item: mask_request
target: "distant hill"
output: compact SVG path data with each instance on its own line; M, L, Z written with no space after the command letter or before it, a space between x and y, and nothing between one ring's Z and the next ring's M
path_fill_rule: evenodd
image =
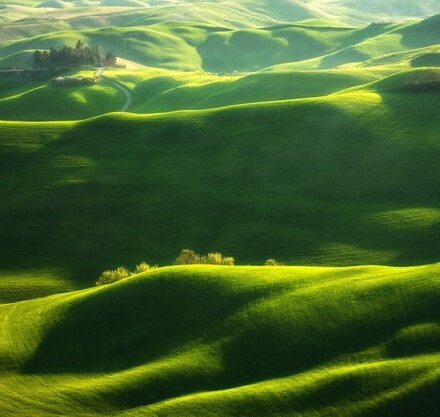
M236 72L250 72L285 63L296 63L291 69L310 69L333 68L346 64L365 61L388 54L435 45L439 42L440 15L426 19L404 24L373 24L361 29L327 24L323 21L273 25L260 29L242 29L236 30L209 25L181 23L167 23L144 26L58 32L0 44L0 55L7 56L26 50L41 49L73 43L80 39L90 45L100 45L106 50L111 50L118 56L144 65L165 68L191 70L200 69L211 72L231 73Z
M43 8L49 8L62 9L72 7L75 5L71 3L66 1L58 0L48 0L38 4L36 7Z
M394 18L409 17L421 17L428 16L440 13L440 3L436 0L389 0L385 1L379 0L342 0L333 2L344 7L346 7L356 12L365 13L373 16Z
M103 0L98 4L101 6L109 6L128 7L148 7L148 3L141 0Z
M52 0L44 1L23 0L17 1L1 0L0 4L6 4L3 14L7 20L17 21L36 16L41 8L53 8L50 16L40 15L44 20L59 19L77 24L84 28L90 28L106 26L122 26L131 25L135 22L147 24L169 21L182 21L215 24L231 27L260 27L270 23L295 22L311 18L328 20L344 24L357 25L364 25L371 22L420 18L440 13L440 6L437 0L392 0L388 1L346 0L325 1L319 0L226 0L199 1L195 0L180 1L174 0L117 0L83 1ZM116 7L119 13L114 13ZM66 9L70 10L66 16Z

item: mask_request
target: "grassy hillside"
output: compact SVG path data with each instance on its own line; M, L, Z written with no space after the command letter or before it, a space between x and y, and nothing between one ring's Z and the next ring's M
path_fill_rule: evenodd
M439 168L437 111L440 97L436 94L371 91L366 90L320 98L253 104L208 111L190 111L146 116L112 115L78 123L1 123L1 166L5 180L2 186L0 215L9 221L2 229L7 242L0 255L5 276L28 269L63 270L74 281L91 284L102 270L122 264L131 267L141 259L168 265L182 248L190 247L200 251L218 250L235 257L239 263L262 264L266 258L276 257L290 264L350 265L359 264L381 264L398 265L435 262L438 258L440 213L439 206Z
M389 0L385 2L378 0L276 0L212 0L208 1L192 0L181 1L175 0L104 0L100 1L24 0L0 0L4 17L8 23L15 23L24 18L30 21L34 18L52 20L65 20L77 27L122 26L131 26L138 18L144 24L148 24L166 21L188 21L206 23L230 27L259 27L276 22L290 22L313 18L331 20L336 22L360 25L367 23L393 19L403 19L424 17L440 13L440 6L436 0Z
M424 17L440 13L440 4L435 0L424 0L420 1L414 0L389 0L385 1L379 0L338 0L333 2L323 2L322 8L330 10L330 12L340 9L345 10L346 16L358 19L373 21L382 19L403 19L409 17L415 17L419 16Z
M256 73L224 75L207 73L200 71L179 71L147 67L137 68L135 63L127 62L136 69L105 70L104 79L98 86L77 88L73 87L61 88L51 86L50 82L38 82L26 81L20 76L0 76L0 108L3 120L68 120L81 119L120 110L125 102L126 98L114 83L127 88L132 98L128 111L136 113L145 113L168 112L178 110L207 109L245 103L253 103L300 98L324 96L358 86L361 90L364 84L379 81L391 75L399 76L402 71L418 67L424 72L423 65L434 64L438 58L435 47L427 47L383 56L357 64L351 64L342 68L322 70L294 70L292 63L272 66ZM93 70L80 72L93 77ZM18 59L16 54L5 59ZM34 105L45 102L44 106ZM29 57L29 52L22 58Z
M29 88L20 93L8 96L4 98L0 98L0 112L4 120L35 120L39 121L50 120L68 120L91 117L99 115L103 113L120 110L123 105L125 100L121 92L108 84L104 83L98 85L82 87L74 89L70 88L56 87L46 83L40 84L32 88ZM26 109L25 113L22 109Z
M241 263L261 263L269 257L280 257L288 263L346 265L362 263L409 264L437 261L438 189L437 119L435 109L440 100L437 94L404 93L401 88L407 76L400 71L436 63L438 17L402 24L374 24L360 29L326 21L321 17L256 29L233 29L203 24L169 22L146 26L118 27L64 31L1 43L2 62L10 66L36 49L75 43L79 37L88 45L98 45L134 62L148 64L149 69L106 71L107 81L97 86L78 89L55 88L45 83L0 79L0 108L2 120L60 120L82 119L121 109L126 97L112 82L128 87L133 99L128 110L151 116L110 116L82 122L49 124L2 123L0 128L3 169L7 174L0 211L10 221L4 231L21 253L5 248L1 267L9 280L35 271L53 281L58 271L70 288L92 282L101 269L124 263L132 265L146 256L159 263L169 263L182 247L229 252ZM268 2L252 2L255 14L270 9L275 13L278 6ZM292 7L315 8L318 4L291 2ZM119 14L110 6L107 13ZM34 284L39 295L40 280ZM243 1L240 7L251 7Z
M377 81L375 81L366 85L351 88L341 91L342 93L365 90L383 92L396 92L400 91L403 92L418 83L429 82L436 82L440 84L440 71L436 68L418 68L400 72L389 76ZM435 95L435 90L431 92Z
M36 49L47 49L53 46L74 45L79 38L89 45L100 45L106 50L112 50L117 56L149 66L182 70L197 69L216 73L251 72L282 63L297 63L291 69L311 69L332 68L345 64L365 61L385 55L437 45L440 26L440 15L434 17L408 24L379 24L361 28L329 25L322 21L317 22L311 21L278 25L257 29L241 29L237 30L209 25L182 23L163 23L146 26L114 27L89 30L53 32L24 39L6 41L0 44L0 57L12 56L21 52Z
M32 38L0 44L0 57L31 49L47 49L53 46L58 47L65 44L74 44L78 38L90 45L99 45L107 50L111 50L118 56L149 66L179 69L202 69L213 72L252 71L282 62L295 61L315 57L324 53L331 47L336 46L339 39L350 29L338 28L327 28L324 33L299 26L292 25L256 30L252 29L236 30L203 25L177 24L173 23L153 25L146 27L116 28L105 28L96 30L57 32Z
M131 90L133 97L133 102L130 108L130 112L143 113L166 112L176 110L201 109L212 108L236 104L327 95L347 88L376 80L381 77L377 72L361 71L301 71L256 73L244 76L215 76L202 73L184 73L165 70L149 69L131 71L119 70L106 72L106 78L117 82Z
M0 416L215 417L436 417L440 408L440 254L440 93L440 8L438 0L161 0L0 0ZM78 40L114 53L126 68L106 68L98 85L57 87L32 68L34 51L75 44ZM201 253L218 252L235 258L236 267L204 265L169 266L184 247ZM122 266L132 269L142 261L163 266L110 285L94 286L102 271ZM62 74L95 76L97 67L56 68ZM262 267L267 259L275 259L289 266Z
M114 285L14 304L0 306L0 413L4 416L22 415L45 416L57 415L154 416L292 416L292 411L301 416L366 416L411 417L422 411L424 417L436 417L440 403L436 393L440 384L439 268L439 264L414 268L362 267L347 268L273 267L177 267L161 269L138 276Z

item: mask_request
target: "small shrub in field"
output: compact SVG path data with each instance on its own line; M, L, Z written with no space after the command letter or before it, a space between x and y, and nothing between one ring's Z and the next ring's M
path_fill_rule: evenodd
M281 262L274 259L269 259L265 261L265 266L284 266L284 263Z
M198 255L195 251L188 249L184 249L177 258L174 263L176 265L203 264L226 265L234 266L235 261L233 257L225 257L220 253L217 252L213 253L208 253L208 255Z
M149 265L149 264L145 262L141 262L140 264L136 265L135 272L134 270L133 274L137 274L149 271L155 269L160 267L157 264L153 265Z
M226 265L233 266L235 265L235 259L232 257L223 257L222 261L222 265Z
M55 78L51 81L53 86L61 87L78 86L82 86L93 85L97 83L96 79L92 77L73 76L69 76L61 77L62 76Z
M131 276L131 272L127 269L123 267L118 267L117 269L113 270L108 270L103 272L100 277L96 283L97 286L105 285L113 283L121 280L130 276Z
M208 253L208 255L204 256L201 257L201 263L205 264L224 265L234 265L235 261L234 258L230 257L225 257L220 253Z
M136 265L135 272L133 273L137 274L148 271L153 268L149 265L149 264L145 262L141 262L140 264Z
M183 249L179 255L176 259L174 263L176 265L180 265L197 264L201 263L201 261L200 257L197 253L192 250L188 249Z

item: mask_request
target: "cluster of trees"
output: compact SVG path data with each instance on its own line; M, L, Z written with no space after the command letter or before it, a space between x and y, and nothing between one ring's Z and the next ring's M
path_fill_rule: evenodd
M209 253L206 255L199 255L194 251L190 249L183 249L179 255L176 259L174 263L176 265L202 264L225 265L233 266L235 263L234 257L225 257L220 253L217 252L213 253Z
M97 79L93 77L73 76L63 76L65 77L60 76L53 79L52 80L52 85L64 87L65 86L84 86L93 85L97 83Z
M206 255L201 255L190 249L183 249L174 262L174 265L189 265L200 264L221 265L234 266L235 262L234 257L226 257L218 252L209 253ZM158 265L151 266L151 265L145 262L141 262L140 264L136 265L135 270L131 271L124 267L119 267L113 270L108 270L104 271L96 282L96 286L111 284L134 275L152 270L158 268ZM266 266L283 266L283 263L274 259L268 259L265 263Z
M224 257L220 252L209 253L206 255L201 255L190 249L183 249L174 262L174 265L180 265L203 264L220 265L224 265L235 266L235 261L233 257ZM275 259L269 259L265 261L265 266L283 266L285 264Z
M104 55L99 47L93 47L85 46L81 40L78 40L75 48L68 46L64 46L60 48L51 47L49 51L45 50L44 51L36 50L34 54L34 64L37 66L44 66L60 64L61 65L99 65L112 66L116 64L116 57L112 52L108 52Z

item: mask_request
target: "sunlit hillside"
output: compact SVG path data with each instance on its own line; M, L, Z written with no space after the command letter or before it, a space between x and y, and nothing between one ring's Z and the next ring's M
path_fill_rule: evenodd
M193 0L0 0L0 416L318 417L435 417L440 407L440 269L440 3L435 0Z
M289 416L293 415L366 416L415 416L421 409L424 417L437 416L440 362L439 293L439 264L415 268L361 267L352 268L268 267L178 267L161 269L109 286L20 303L0 306L0 316L4 324L0 329L0 408L2 415L55 415L188 416L201 415L224 416Z

